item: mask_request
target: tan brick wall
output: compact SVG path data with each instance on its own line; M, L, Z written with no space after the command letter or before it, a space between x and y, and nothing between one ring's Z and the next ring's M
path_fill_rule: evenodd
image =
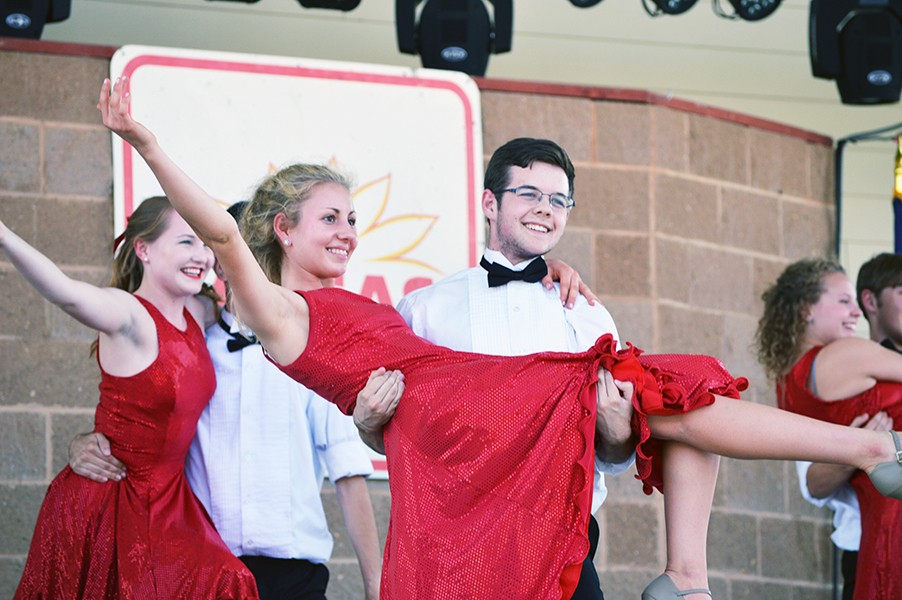
M753 380L747 398L773 405L773 392L748 350L760 305L761 290L787 263L799 257L827 252L832 229L830 149L814 142L700 114L653 104L613 102L596 98L484 91L482 96L485 158L500 144L517 135L548 137L560 141L577 164L576 209L556 255L574 264L599 293L617 321L624 338L651 352L688 351L719 355L731 370ZM0 50L0 216L75 278L104 283L111 256L112 211L110 142L94 111L98 84L108 72L108 58ZM66 462L66 446L74 433L91 429L99 372L87 351L92 334L38 296L7 263L0 261L0 597L10 597L20 576L36 516L46 485ZM829 518L799 499L792 464L723 461L708 544L712 587L719 600L827 598L830 573ZM598 515L603 536L596 561L608 600L633 599L663 565L663 516L661 496L646 497L630 474L611 479L609 500ZM332 488L326 485L323 496L336 538L330 598L361 598L359 574ZM390 503L387 482L369 483L383 540Z

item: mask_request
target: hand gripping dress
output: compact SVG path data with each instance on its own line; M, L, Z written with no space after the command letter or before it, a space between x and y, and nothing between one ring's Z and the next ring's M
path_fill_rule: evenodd
M859 500L862 531L857 567L854 600L899 600L902 596L902 502L881 496L863 471L859 471L850 480ZM815 347L803 356L777 388L778 403L781 408L813 418L847 426L857 415L866 413L871 415L884 410L897 424L902 422L902 385L896 383L880 382L860 395L838 401L823 401L808 390L806 385L816 357L822 347Z
M547 353L516 357L501 357L455 352L417 337L394 309L336 288L301 293L310 308L309 342L299 358L281 370L350 414L370 372L381 366L405 373L405 393L384 434L392 502L381 589L382 600L557 600L571 597L588 550L587 529L592 489L597 369L600 363L613 369L615 376L637 379L642 399L662 415L682 411L714 401L711 392L737 394L743 380L735 380L711 357L676 357L691 374L671 376L653 364L659 357L641 364L634 349L616 353L610 334L585 353ZM650 478L655 472L644 414L633 419L646 451L639 456L640 474Z
M113 454L127 466L127 476L120 482L95 483L74 473L68 466L52 481L41 508L22 580L14 600L36 599L173 600L258 598L252 574L228 550L189 487L183 470L186 453L192 440L198 418L215 389L215 377L202 332L188 311L184 312L188 325L184 333L173 326L150 302L138 297L154 320L159 340L159 355L147 369L131 377L116 377L101 370L100 399L95 415L95 430L109 438Z

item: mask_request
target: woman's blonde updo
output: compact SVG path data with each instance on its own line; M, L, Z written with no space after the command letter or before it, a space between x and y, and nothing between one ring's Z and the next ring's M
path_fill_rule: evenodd
M274 283L281 285L281 272L283 253L282 245L274 230L273 224L276 216L281 213L287 217L291 226L295 226L300 220L300 205L308 199L312 191L320 184L331 183L339 184L350 191L352 183L348 178L327 166L306 164L296 164L285 168L266 179L260 184L242 216L241 225L241 233L267 277Z
M802 338L807 326L807 314L810 307L817 303L825 291L824 278L827 274L845 272L841 265L831 260L814 258L801 260L788 266L774 283L761 295L765 305L763 315L759 321L755 339L759 362L763 365L768 376L776 379L785 375L800 357Z

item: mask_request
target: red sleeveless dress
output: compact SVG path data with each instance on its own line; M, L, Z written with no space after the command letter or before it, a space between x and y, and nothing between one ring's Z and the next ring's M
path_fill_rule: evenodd
M742 387L711 357L676 357L675 362L687 368L685 374L668 374L654 364L672 362L672 357L638 357L634 348L616 354L610 334L585 353L547 353L515 357L498 357L451 351L417 337L395 310L337 288L300 292L310 307L310 335L304 353L283 371L350 414L370 372L381 366L405 373L405 394L384 433L392 501L381 588L382 600L534 600L571 598L588 548L587 533L593 474L597 368L602 363L619 377L638 380L640 408L668 414L713 402L712 392L737 394ZM650 441L644 415L633 420L647 449ZM640 473L647 477L655 472L650 458L640 453Z
M155 321L159 342L159 355L147 369L131 377L116 377L101 370L100 401L95 414L95 430L109 438L113 454L127 466L127 477L119 482L96 483L75 474L68 466L52 481L40 511L27 562L15 599L93 599L116 600L233 599L258 598L253 577L221 540L207 514L190 489L182 468L200 415L215 389L215 376L202 331L188 311L184 312L188 325L184 332L177 329L149 302L136 296Z
M899 600L902 596L902 502L884 497L875 488L863 471L859 471L850 481L858 496L861 513L862 534L857 566L854 600ZM806 353L777 387L777 397L780 408L817 419L847 426L856 416L866 413L871 415L884 410L897 424L902 423L902 384L879 382L872 388L857 396L839 401L826 402L813 395L806 386L815 358L822 347L816 347Z

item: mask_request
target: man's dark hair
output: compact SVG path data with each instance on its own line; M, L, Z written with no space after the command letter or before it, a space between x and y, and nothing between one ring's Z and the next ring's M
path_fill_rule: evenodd
M902 286L902 254L882 253L875 256L861 266L857 278L856 289L858 302L867 319L867 312L863 310L862 295L864 290L870 290L878 298L884 288Z
M249 202L243 200L234 203L226 209L240 226L241 218Z
M524 138L517 138L506 143L494 152L485 171L484 184L485 189L491 190L500 204L502 193L510 184L510 168L514 166L523 168L527 168L536 162L546 163L561 168L567 176L569 189L568 194L573 197L575 170L567 154L559 145L552 141L544 139Z

